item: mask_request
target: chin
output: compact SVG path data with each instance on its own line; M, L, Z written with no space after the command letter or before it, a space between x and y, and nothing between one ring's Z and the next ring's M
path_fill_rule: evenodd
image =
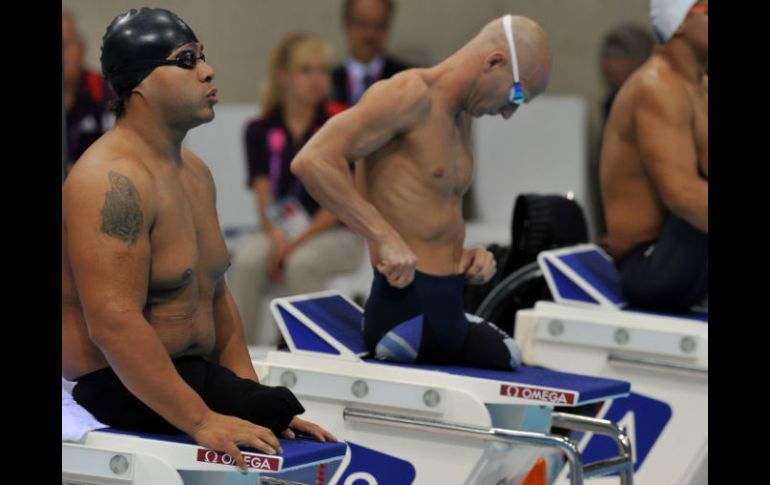
M215 118L215 112L213 108L214 107L210 108L207 108L201 118L201 123L207 123L211 121Z
M201 114L190 119L190 125L187 129L189 130L204 124L211 122L215 117L213 110L207 109L205 113L201 113Z

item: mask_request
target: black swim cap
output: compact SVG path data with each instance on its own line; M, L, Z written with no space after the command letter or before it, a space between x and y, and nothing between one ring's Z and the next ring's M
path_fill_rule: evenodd
M198 39L188 25L174 13L168 10L157 8L143 8L140 10L132 9L127 13L117 16L108 27L103 37L101 56L102 73L119 96L131 91L156 67L163 64L169 54L175 49L187 43L197 43Z

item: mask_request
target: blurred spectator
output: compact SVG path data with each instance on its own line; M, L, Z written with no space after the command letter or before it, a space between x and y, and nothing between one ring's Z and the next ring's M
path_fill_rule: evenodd
M378 80L387 78L409 67L405 64L385 54L384 51L395 6L393 0L344 0L343 9L343 23L349 50L349 57L332 71L333 86L332 99L350 105L355 104L370 85Z
M115 97L108 83L101 74L84 69L84 61L86 46L78 30L76 20L71 13L62 12L62 54L64 85L64 106L66 111L67 155L68 170L72 166L88 147L114 124L114 116L108 109L109 101Z
M632 23L624 23L612 29L606 33L603 39L600 52L602 73L608 92L602 105L603 125L606 121L613 101L619 89L632 73L649 57L656 42L648 28Z
M340 224L333 214L319 206L289 169L291 160L312 135L332 116L344 109L344 105L326 100L330 82L329 73L330 50L327 44L314 36L303 34L291 34L282 40L273 51L270 64L270 77L261 101L262 115L247 125L245 138L248 161L248 185L255 191L261 230L249 238L237 249L228 280L243 322L248 344L276 344L260 338L268 322L259 322L264 293L271 283L283 283L290 295L323 290L326 279L334 274L354 271L361 264L364 253L364 241Z

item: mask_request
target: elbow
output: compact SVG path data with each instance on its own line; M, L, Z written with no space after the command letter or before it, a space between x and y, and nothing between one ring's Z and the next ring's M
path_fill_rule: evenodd
M102 315L86 315L88 334L91 341L99 348L109 348L113 345L119 345L125 338L125 330L131 327L130 315L125 315L118 316L114 314L104 313L100 312ZM129 316L128 320L123 317Z
M100 349L107 348L116 340L116 335L110 328L100 325L88 325L88 334L91 341Z
M300 153L293 159L290 165L290 170L292 174L301 179L307 176L311 163L309 158Z

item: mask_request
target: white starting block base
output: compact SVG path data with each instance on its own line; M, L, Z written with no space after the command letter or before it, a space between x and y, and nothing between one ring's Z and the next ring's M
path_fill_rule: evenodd
M617 272L608 257L595 245L581 245L576 247L540 253L539 261L557 303L538 302L533 309L518 311L514 337L519 344L526 364L632 382L633 390L630 396L605 403L597 416L624 425L632 442L636 482L645 484L700 485L708 482L708 315L700 313L682 315L662 314L626 309L620 291ZM596 460L607 456L615 450L605 438L586 434L580 438L579 447L585 459ZM613 483L613 477L599 477L589 480L591 484Z

